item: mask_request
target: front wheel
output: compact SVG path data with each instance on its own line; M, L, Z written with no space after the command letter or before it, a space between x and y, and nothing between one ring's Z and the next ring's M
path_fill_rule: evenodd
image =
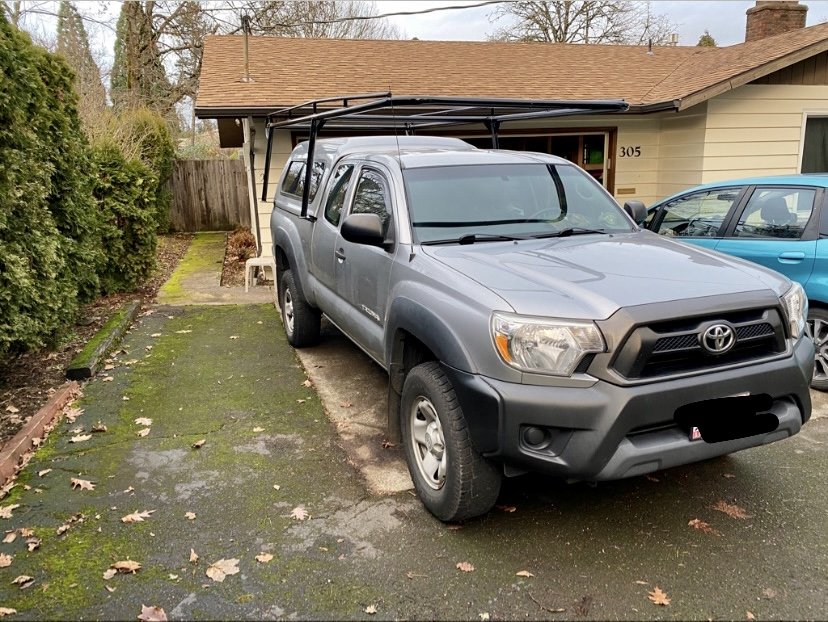
M319 311L309 305L307 301L303 298L296 285L291 271L287 270L282 274L281 283L280 310L287 339L291 346L298 348L316 345L319 340L321 325L321 315Z
M818 307L810 307L807 322L809 335L812 337L815 348L815 364L814 373L811 384L812 388L823 391L828 391L828 311Z
M458 521L484 514L490 510L498 497L502 478L497 468L474 449L466 422L452 386L437 362L427 362L414 367L407 375L403 387L400 413L402 434L408 468L419 497L428 510L442 521Z

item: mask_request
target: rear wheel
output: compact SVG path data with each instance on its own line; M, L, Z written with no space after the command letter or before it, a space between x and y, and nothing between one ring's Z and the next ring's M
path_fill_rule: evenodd
M494 504L500 491L501 476L497 468L474 449L466 422L452 386L437 362L427 362L414 367L407 375L403 386L401 406L401 428L408 467L418 495L428 510L442 521L456 521L471 518L488 512Z
M809 311L807 322L808 327L808 331L813 340L815 348L815 365L813 378L811 384L812 388L823 391L828 391L828 311L818 307L811 307Z
M287 269L282 275L281 281L280 310L288 342L294 347L298 348L316 345L319 341L321 322L321 313L316 309L310 306L298 290L291 271Z

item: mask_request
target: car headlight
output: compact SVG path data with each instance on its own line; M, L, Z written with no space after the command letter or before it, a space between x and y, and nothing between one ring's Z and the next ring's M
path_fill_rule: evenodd
M800 337L805 329L808 312L808 301L804 291L799 283L794 282L791 288L780 298L791 336L796 339Z
M598 328L592 321L566 320L526 317L496 311L492 317L491 326L495 348L504 362L513 367L526 372L563 376L570 376L586 354L605 351L604 340Z

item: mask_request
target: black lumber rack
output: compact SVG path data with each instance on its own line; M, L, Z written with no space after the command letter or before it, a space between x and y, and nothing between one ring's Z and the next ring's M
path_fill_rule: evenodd
M493 148L498 148L498 133L503 122L531 120L554 117L602 113L617 113L626 111L630 106L622 100L549 100L424 96L393 96L391 92L377 92L316 99L298 105L277 110L267 115L266 122L267 148L265 158L262 200L266 202L273 136L275 130L289 128L309 130L307 162L313 162L316 138L321 130L348 132L385 129L412 135L419 131L427 131L453 126L482 124L490 131ZM305 182L303 192L301 217L307 217L312 168L310 164L305 166Z

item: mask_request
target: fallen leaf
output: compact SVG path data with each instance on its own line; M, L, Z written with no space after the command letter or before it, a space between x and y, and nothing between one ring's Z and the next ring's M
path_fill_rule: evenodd
M744 520L747 519L752 518L752 515L747 514L744 508L737 505L728 503L723 500L719 500L716 504L710 507L713 509L726 514L731 518Z
M747 612L746 610L746 619L750 621L756 620L756 618L754 614L748 610Z
M762 591L764 597L768 599L772 599L776 597L777 595L777 591L772 588L764 588Z
M737 477L734 475L736 474L728 473L724 473L723 476L724 478L728 478L728 479Z
M103 579L105 580L109 580L115 576L118 572L117 570L113 568L108 568L103 574Z
M14 579L11 583L17 585L19 585L22 589L29 586L33 583L34 579L33 577L26 575L20 575Z
M71 485L73 489L79 488L81 490L94 490L95 484L90 481L76 478L71 478Z
M138 617L138 619L144 622L166 622L168 619L166 614L163 608L156 606L149 607L142 604L142 608L141 613Z
M11 518L13 510L20 507L20 504L11 504L13 505L4 506L0 507L0 518Z
M84 430L82 426L78 426L78 427L71 429L69 432L74 435L83 433L83 429Z
M536 576L534 574L526 570L517 571L516 576L524 577L529 578Z
M463 562L459 562L455 565L457 569L463 572L473 572L475 569L471 563L465 561Z
M8 412L14 414L20 412L18 408L11 404L8 404L5 409L7 413Z
M206 575L214 581L219 582L223 582L226 576L237 574L240 571L238 567L239 559L221 559L207 567Z
M0 617L3 617L9 615L13 615L17 613L17 610L10 608L4 607L0 607Z
M169 574L168 577L169 579L174 581L179 579L179 576L175 574Z
M384 440L381 444L382 449L387 449L396 447L396 444L389 441L388 440Z
M634 582L639 585L648 585L649 583L647 581L637 580Z
M340 407L345 408L349 408L353 406L353 403L349 401L344 401L339 403Z
M143 417L139 417L134 420L134 424L147 427L152 425L153 421L151 418Z
M98 433L107 432L107 426L102 423L103 422L98 421L91 429L92 434L93 433Z
M263 552L255 556L255 558L258 562L262 563L266 563L270 562L273 558L274 557L272 554Z
M299 404L302 404L306 402L308 400L304 399L298 399L295 401Z
M290 514L290 517L296 520L303 521L309 518L309 514L306 509L302 506L298 506L292 510Z
M233 340L239 339L239 336L237 335L232 335L231 334L230 339Z
M504 512L509 513L513 513L517 510L515 506L503 505L498 505L497 508Z
M657 605L663 606L667 606L670 604L671 600L666 593L656 586L652 591L648 592L648 599L652 602Z
M0 553L0 568L4 568L10 566L13 560L13 556L4 553Z
M177 335L178 334L185 334L192 333L192 330L186 329L181 330L175 331Z
M14 541L15 540L17 536L16 532L12 531L11 532L7 532L3 540L3 543L10 543Z
M128 488L123 491L123 493L127 493L127 494L132 492L135 490L133 486L129 486Z
M688 522L688 526L701 531L706 534L711 535L722 536L723 534L711 526L707 523L697 518Z
M26 545L29 552L32 552L40 547L41 543L41 539L36 537L32 537L25 540Z
M153 338L161 337L162 335L162 333L153 333L149 336Z
M192 512L187 512L186 511L185 516L188 520L195 520L196 516L196 514Z
M69 423L73 423L77 417L83 414L84 410L79 408L73 407L69 407L64 410L64 414L66 418Z
M192 444L192 448L195 449L199 449L206 443L206 439L200 439Z
M660 480L654 476L648 474L644 477L649 481L656 482L656 483L660 482Z
M38 476L41 477L43 477L49 473L53 471L52 470L50 467L49 469L45 469L38 472Z
M136 432L136 435L140 437L145 437L150 433L151 429L152 428L145 428Z
M151 510L147 511L143 511L139 512L137 511L122 517L121 521L128 524L130 523L143 522L145 519L150 517L156 510Z
M130 401L130 397L129 397L125 395L123 396L122 397L122 401Z
M452 530L457 531L464 529L462 524L449 524L445 526L448 530Z
M125 574L135 574L142 567L140 563L130 560L124 560L113 563L110 567L110 569L113 569L117 572Z
M364 610L364 612L370 615L373 615L377 613L377 608L373 605L368 605Z
M109 363L104 366L104 371L109 371L115 368L115 365L111 363Z
M312 387L312 382L308 379L306 379L302 384L304 387L308 388Z
M486 622L490 620L490 614L486 612L484 612L478 614L480 619L482 622Z
M114 377L109 375L105 376L102 379L103 382L112 382L114 379Z
M116 588L109 585L105 585L105 589L109 592L111 593L117 590L116 589Z
M81 442L86 441L92 438L92 434L87 434L83 435L80 435L72 437L69 442L72 443L77 443Z
M256 433L263 432L264 430L264 428L260 427L255 427L254 429L253 427L253 432Z
M67 523L58 527L56 531L57 535L61 535L67 531L71 528L71 524Z
M199 558L199 557L194 550L194 549L191 548L191 554L190 552L189 562L192 563L197 563Z
M19 528L18 531L21 537L29 537L34 535L34 530L29 528Z
M273 487L274 490L280 490L281 486L277 484L274 484Z

